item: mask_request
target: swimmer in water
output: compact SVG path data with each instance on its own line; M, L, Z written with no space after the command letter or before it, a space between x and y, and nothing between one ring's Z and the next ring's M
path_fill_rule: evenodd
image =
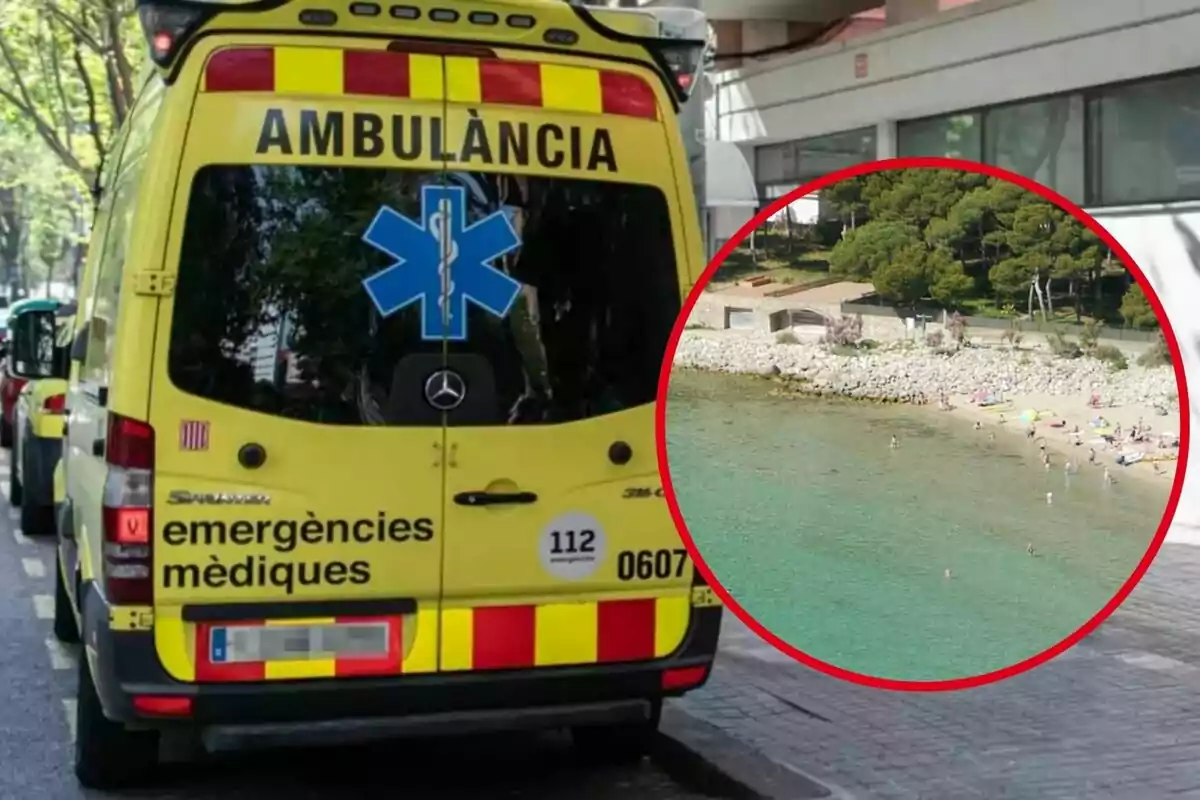
M1046 499L1047 505L1052 505L1053 501L1053 492L1046 492Z
M898 449L898 438L892 434L890 444L890 449Z

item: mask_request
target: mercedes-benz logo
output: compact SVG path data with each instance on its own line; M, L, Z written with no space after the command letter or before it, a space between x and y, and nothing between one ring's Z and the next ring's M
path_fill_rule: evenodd
M459 406L465 400L466 388L464 380L459 374L451 370L443 369L434 373L427 379L424 389L426 401L433 407L441 411L449 411Z

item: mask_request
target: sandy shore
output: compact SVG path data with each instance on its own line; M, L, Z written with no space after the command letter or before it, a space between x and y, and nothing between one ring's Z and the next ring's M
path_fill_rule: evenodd
M1161 449L1156 446L1158 434L1179 435L1179 409L1161 417L1152 404L1128 404L1098 409L1088 407L1089 393L1080 393L1075 395L1028 394L1007 396L1001 410L972 404L970 395L950 396L952 408L948 413L981 423L983 433L1000 432L1026 440L1029 423L1021 419L1022 412L1029 410L1043 412L1033 423L1035 437L1030 447L1043 443L1051 454L1051 469L1064 470L1068 462L1081 473L1094 472L1099 481L1106 466L1114 480L1131 479L1158 486L1164 493L1169 492L1176 472L1178 448ZM1140 444L1108 443L1094 433L1092 422L1098 417L1103 418L1114 432L1118 425L1123 436L1140 423L1149 427L1148 441ZM1148 453L1142 460L1128 467L1116 464L1116 454L1137 450ZM1088 464L1089 451L1095 451L1095 464ZM1052 421L1066 423L1059 427L1050 425ZM1081 435L1072 435L1077 429Z

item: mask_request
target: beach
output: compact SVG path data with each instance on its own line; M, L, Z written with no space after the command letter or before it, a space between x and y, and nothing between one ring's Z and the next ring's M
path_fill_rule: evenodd
M978 343L949 354L916 342L883 342L868 350L829 348L812 337L695 329L685 330L675 354L674 367L712 372L761 376L774 382L769 391L775 396L828 397L913 405L977 423L983 435L1027 437L1032 426L1035 442L1050 452L1051 469L1108 469L1114 480L1128 479L1168 492L1177 466L1178 447L1167 446L1180 434L1180 411L1175 373L1170 366L1142 367L1135 363L1136 353L1129 353L1129 367L1120 371L1090 356L1071 359L1055 356L1043 343L1016 347L996 341ZM1118 462L1118 456L1140 453L1138 462L1126 467ZM1142 442L1128 442L1128 433L1138 426L1144 434ZM1096 464L1088 465L1093 450Z

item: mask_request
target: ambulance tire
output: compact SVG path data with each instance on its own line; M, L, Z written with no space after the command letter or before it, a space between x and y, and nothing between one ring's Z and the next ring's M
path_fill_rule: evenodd
M37 492L33 491L29 500L22 499L19 523L22 531L26 536L49 536L55 534L55 517L53 504L47 505L36 505ZM22 474L36 481L36 474L30 455L28 446L30 437L26 441L27 446L20 448L20 456L22 467ZM16 474L10 464L10 475ZM20 492L23 496L23 485Z
M80 640L80 635L70 598L62 573L62 568L56 556L55 571L56 577L53 626L53 632L57 640L66 644L78 644Z
M124 726L105 717L91 674L86 654L80 654L76 717L75 772L79 783L85 788L103 790L133 788L147 784L156 773L159 760L159 737L156 731L128 731Z
M578 754L583 760L593 763L612 765L636 763L651 753L657 740L662 708L662 699L652 700L650 717L645 721L595 726L572 727L571 733L574 746Z

